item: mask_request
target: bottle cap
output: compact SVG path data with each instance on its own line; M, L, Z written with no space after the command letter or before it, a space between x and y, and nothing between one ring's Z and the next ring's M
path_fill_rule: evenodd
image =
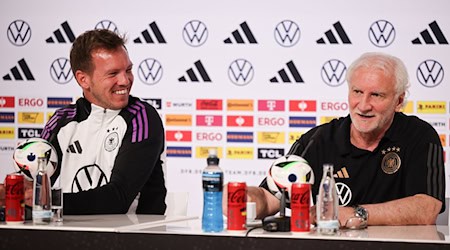
M219 163L219 159L217 155L217 149L215 148L211 148L208 150L208 154L207 163L209 165L218 165Z

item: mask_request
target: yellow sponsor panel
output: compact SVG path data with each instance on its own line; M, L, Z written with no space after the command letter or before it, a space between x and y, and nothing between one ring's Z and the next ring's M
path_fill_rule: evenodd
M253 159L254 157L254 149L249 147L227 147L226 150L226 154L228 159Z
M444 101L418 101L417 104L417 113L428 114L446 114L446 110L447 103Z
M446 139L446 134L439 134L439 135L441 142L441 143L443 147L447 146Z
M44 120L44 113L42 112L18 112L18 123L23 124L43 124Z
M304 132L289 132L288 139L290 145L292 144L304 134Z
M176 114L167 114L165 117L165 125L170 126L192 126L192 115Z
M53 116L54 112L47 112L47 121L50 120L51 117Z
M198 158L207 158L208 156L209 149L215 149L217 150L218 158L223 158L223 152L222 154L223 148L221 147L217 147L209 146L211 147L205 146L201 147L196 147L195 154L197 159Z
M254 104L253 100L249 99L245 99L241 100L237 99L230 99L232 100L227 100L227 110L232 111L253 111L254 109Z
M327 123L331 121L333 121L331 120L341 117L339 116L322 116L324 117L320 117L320 124L318 125Z
M401 112L411 114L414 112L414 102L412 101L408 101L405 106L401 109Z
M258 143L263 144L284 144L285 142L285 133L283 132L258 132Z
M13 127L0 127L0 139L14 139L15 137L15 128Z

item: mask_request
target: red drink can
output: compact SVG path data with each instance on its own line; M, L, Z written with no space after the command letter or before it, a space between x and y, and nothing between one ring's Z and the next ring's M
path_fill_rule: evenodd
M293 183L291 187L291 231L296 232L310 232L310 206L311 202L310 199L311 185L306 183Z
M24 176L18 173L15 173L6 175L5 184L5 220L7 224L17 224L24 223L25 214L24 195Z
M246 191L246 182L228 182L228 201L227 224L227 230L246 230L246 202L247 198Z

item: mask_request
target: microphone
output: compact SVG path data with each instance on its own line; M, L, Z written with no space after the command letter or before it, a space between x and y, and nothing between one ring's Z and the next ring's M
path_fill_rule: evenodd
M264 218L263 221L263 228L265 231L274 232L289 232L290 230L290 218L289 216L285 216L286 200L286 189L284 186L281 193L283 195L281 196L280 213L278 216L269 216Z

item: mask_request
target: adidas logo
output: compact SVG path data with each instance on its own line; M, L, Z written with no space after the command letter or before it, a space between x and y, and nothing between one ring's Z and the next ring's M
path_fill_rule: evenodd
M141 40L141 37L139 37L133 40L134 43L138 43L140 44L144 42L146 43L163 43L163 44L167 43L161 32L156 23L157 22L153 22L149 24L151 30L147 29L141 32L142 37L144 41Z
M75 36L67 21L66 21L60 25L62 26L62 31L59 29L55 30L53 33L54 37L51 37L50 37L46 39L46 43L55 43L55 42L54 38L56 38L56 42L61 43L66 43L67 41L68 40L71 43L73 43L75 39ZM65 39L63 33L64 33L67 39L67 40Z
M432 34L430 34L430 32L426 29L419 33L421 37L425 43L426 44L436 44L435 40L433 39L432 35L433 34L435 39L436 39L438 44L448 44L448 42L441 29L436 21L433 21L433 22L429 24ZM418 37L413 40L412 39L412 44L422 44L422 40Z
M82 153L82 148L78 140L73 143L69 145L66 151L67 153L71 153L80 154Z
M279 82L290 83L294 82L299 83L304 83L303 79L302 78L293 61L292 60L287 63L286 62L287 69L282 69L278 71L278 76L282 79L280 80L275 76L269 80L272 83L277 83ZM292 77L289 77L288 73L290 73Z
M15 67L11 68L10 74L7 74L3 76L3 80L7 81L10 80L20 80L24 80L24 76L25 78L25 80L35 80L35 79L28 66L25 60L25 59L22 58L22 59L18 61L19 66L13 66ZM12 73L12 77L11 75Z
M195 82L200 82L198 75L199 73L201 80L203 80L205 82L211 82L211 80L203 65L200 60L199 60L194 63L197 74L196 73L194 70L194 68L191 68L186 71L187 75L187 78L183 76L178 79L179 82L187 82L187 79L188 78L190 81Z
M350 178L350 177L346 169L346 167L342 167L344 168L341 168L341 170L337 171L335 175L334 173L334 177L337 178L343 178L347 179Z
M240 24L240 28L242 29L243 34L249 43L253 44L257 44L257 42L252 32L246 22L244 22ZM243 38L243 37L240 32L239 29L237 29L231 33L236 43L240 44L244 44L246 43ZM226 44L231 44L233 43L231 37L228 38L224 40L225 45Z
M338 22L337 22L333 24L334 30L337 34L338 38L339 37L343 44L351 44L351 42L348 36L342 26L339 20ZM337 44L339 43L332 29L329 30L325 32L325 36L326 38L321 38L316 41L318 45L319 44L326 44L326 43L325 39L331 44Z

